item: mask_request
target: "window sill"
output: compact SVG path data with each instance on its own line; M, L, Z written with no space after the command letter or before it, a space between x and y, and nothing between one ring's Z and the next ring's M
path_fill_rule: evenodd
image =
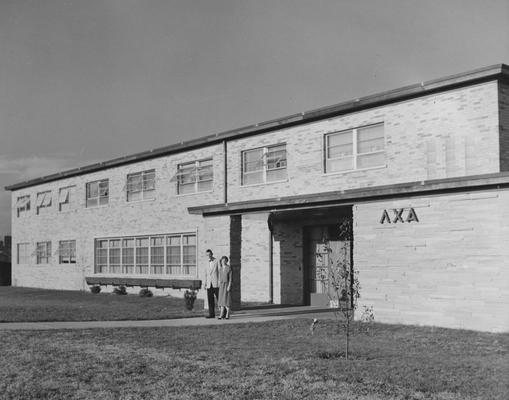
M208 190L206 191L201 191L189 193L177 194L174 195L177 197L183 197L195 195L210 193L213 193L213 190Z
M248 188L261 186L284 183L289 181L288 177L287 179L275 181L265 182L252 184L246 185L241 185L240 188Z
M108 203L108 204L92 206L86 206L85 204L85 209L90 210L101 208L106 208L110 206L110 203Z
M148 199L132 200L126 200L125 202L126 206L128 204L133 204L147 202L151 202L156 200L156 197Z
M360 172L372 170L388 168L387 167L386 163L385 165L378 166L365 168L353 169L342 171L326 172L322 172L321 176L328 176L337 175L348 174L356 172Z

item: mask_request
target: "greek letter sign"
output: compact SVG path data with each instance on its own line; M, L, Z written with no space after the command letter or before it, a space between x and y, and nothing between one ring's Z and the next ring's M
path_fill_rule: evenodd
M389 223L389 224L394 223L394 224L399 222L403 223L420 222L414 209L414 208L401 208L397 209L383 209L382 216L380 220L380 224Z

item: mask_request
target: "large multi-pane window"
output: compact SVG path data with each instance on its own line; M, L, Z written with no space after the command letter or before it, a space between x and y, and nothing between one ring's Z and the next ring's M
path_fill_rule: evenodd
M28 264L30 259L29 247L29 243L18 243L17 246L17 264Z
M107 179L98 181L90 182L86 184L86 207L92 207L100 205L104 205L108 204L109 200L109 180Z
M177 168L177 193L180 194L194 193L206 191L211 191L213 186L213 161L211 157L210 159L200 160L187 163L179 164Z
M385 165L385 149L384 124L378 124L329 134L325 136L325 173L377 167Z
M121 273L121 239L114 239L109 241L109 255L108 259L109 265L109 269L111 273Z
M36 210L37 214L39 214L45 209L51 207L52 203L52 196L51 191L45 191L37 194L36 205Z
M64 241L59 241L59 252L58 250L59 258L59 264L65 264L76 263L76 240L66 240Z
M60 188L59 193L58 204L59 202L59 211L64 211L69 210L71 209L71 205L74 200L75 192L75 186L70 186L68 187Z
M196 239L196 234L192 233L176 234L99 239L95 240L95 273L150 275L195 276L197 272Z
M134 269L135 239L133 238L126 238L122 240L121 262L122 268L122 274L134 274Z
M277 144L279 145L270 146L244 151L242 153L242 185L246 185L271 182L285 180L287 177L287 165L286 144Z
M30 195L24 195L26 196L21 196L17 198L16 206L17 212L17 217L19 217L24 214L28 213L30 209Z
M49 264L51 260L51 242L49 241L47 242L37 242L36 247L36 263L39 264Z
M140 172L127 175L126 191L127 193L127 201L133 201L147 199L153 199L155 196L155 169Z

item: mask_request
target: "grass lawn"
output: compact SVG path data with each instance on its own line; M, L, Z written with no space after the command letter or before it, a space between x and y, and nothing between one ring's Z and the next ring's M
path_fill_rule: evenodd
M337 357L327 358L322 356L337 351L342 340L335 333L334 321L320 321L314 335L309 334L310 319L296 319L261 323L217 325L206 327L107 329L60 331L0 331L0 396L3 400L16 399L302 399L350 399L367 400L410 399L471 400L475 399L506 400L509 392L509 334L491 334L466 331L373 324L369 333L358 333L352 340L353 359L349 361Z
M190 311L185 310L184 299L184 290L180 297L159 297L143 298L136 295L118 295L105 293L93 294L89 292L71 291L64 291L0 286L0 322L57 321L117 320L161 319L200 316L204 314L202 300L196 300L194 310Z

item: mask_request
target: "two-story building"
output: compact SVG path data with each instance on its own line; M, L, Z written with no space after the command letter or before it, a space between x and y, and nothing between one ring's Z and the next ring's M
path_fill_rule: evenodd
M216 256L229 255L234 272L234 300L237 307L243 302L327 305L327 267L330 261L346 263L358 273L361 286L361 305L372 306L377 321L443 326L494 331L509 331L509 67L496 65L274 120L8 186L12 194L13 285L83 290L92 282L159 286L188 287L203 278L207 261L204 252L210 247Z

